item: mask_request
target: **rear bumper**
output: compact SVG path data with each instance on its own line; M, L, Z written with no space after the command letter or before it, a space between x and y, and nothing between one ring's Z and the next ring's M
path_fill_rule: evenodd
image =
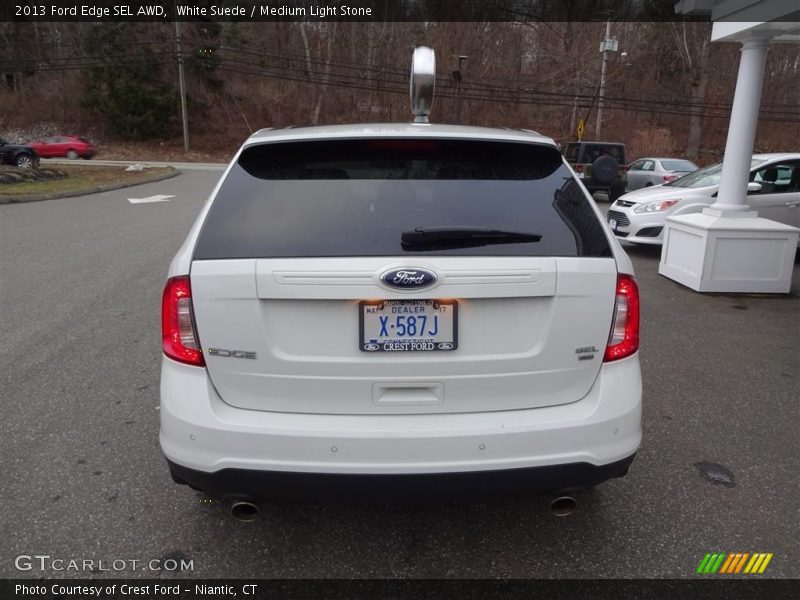
M556 492L565 493L596 485L610 479L624 476L634 459L634 455L603 466L579 463L516 469L452 473L386 475L358 475L286 472L245 469L225 469L211 473L188 468L167 460L174 481L204 491L210 495L227 499L332 499L420 501L425 499L468 498L505 494Z
M179 478L222 494L238 477L223 472L263 473L264 479L275 479L275 472L352 475L396 475L486 472L558 467L569 481L564 487L599 484L598 475L621 472L620 466L609 466L632 457L641 442L641 383L638 355L604 365L587 396L570 404L533 409L490 412L442 414L357 415L293 414L241 409L229 406L217 394L204 369L184 365L162 358L160 446L169 461L180 471Z

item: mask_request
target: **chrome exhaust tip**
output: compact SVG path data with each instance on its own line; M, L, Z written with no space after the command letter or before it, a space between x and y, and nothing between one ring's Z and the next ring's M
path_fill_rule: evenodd
M260 511L259 507L254 503L246 501L234 501L231 506L231 515L238 520L242 522L252 522L256 520Z
M550 504L550 510L553 515L559 517L565 517L570 515L575 509L577 505L575 498L568 496L562 496L554 499Z

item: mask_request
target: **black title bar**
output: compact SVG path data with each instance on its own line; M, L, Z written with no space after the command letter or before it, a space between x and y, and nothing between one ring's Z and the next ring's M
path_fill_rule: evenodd
M643 21L710 20L710 14L681 15L675 13L675 0L333 0L99 0L3 0L0 4L0 21L76 22L128 21L133 22L174 21L234 21L251 22L302 21L321 22L328 21L375 22L392 21L425 22L466 22L499 21L515 22L560 21Z
M26 599L33 600L85 600L91 598L102 600L214 600L235 598L239 600L330 600L341 598L364 600L381 599L404 600L418 599L422 600L456 598L460 600L535 600L539 599L556 600L678 600L780 600L797 597L800 587L798 580L780 580L736 578L697 577L679 580L631 580L595 579L573 580L376 580L372 579L346 580L278 580L256 579L235 580L209 579L38 579L0 580L0 597L4 600Z

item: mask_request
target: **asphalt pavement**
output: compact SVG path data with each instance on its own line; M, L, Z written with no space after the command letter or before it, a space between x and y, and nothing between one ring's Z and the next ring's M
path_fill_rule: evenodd
M566 519L550 515L547 497L395 505L322 504L313 502L268 505L254 524L235 521L224 506L171 481L157 442L160 296L169 262L219 176L219 171L193 171L162 182L93 195L37 203L0 206L0 352L3 366L0 406L1 489L0 577L154 576L159 577L645 577L691 577L706 552L774 552L764 577L800 576L799 526L800 474L800 267L796 263L793 293L787 296L698 294L657 274L659 252L649 248L630 248L642 295L642 359L645 439L628 476L578 496L578 509ZM39 554L66 561L94 560L92 571L32 567L21 571L17 556ZM146 570L153 559L185 565L182 570ZM175 196L164 202L131 204L127 198Z

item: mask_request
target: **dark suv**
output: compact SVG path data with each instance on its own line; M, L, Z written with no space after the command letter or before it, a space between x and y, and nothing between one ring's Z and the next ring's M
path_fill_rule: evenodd
M626 192L626 149L624 144L607 142L574 142L563 146L563 153L566 160L575 171L589 192L604 191L608 194L608 198L611 203Z
M7 164L23 168L37 167L39 163L39 157L35 150L29 146L23 145L11 144L0 138L0 164Z

